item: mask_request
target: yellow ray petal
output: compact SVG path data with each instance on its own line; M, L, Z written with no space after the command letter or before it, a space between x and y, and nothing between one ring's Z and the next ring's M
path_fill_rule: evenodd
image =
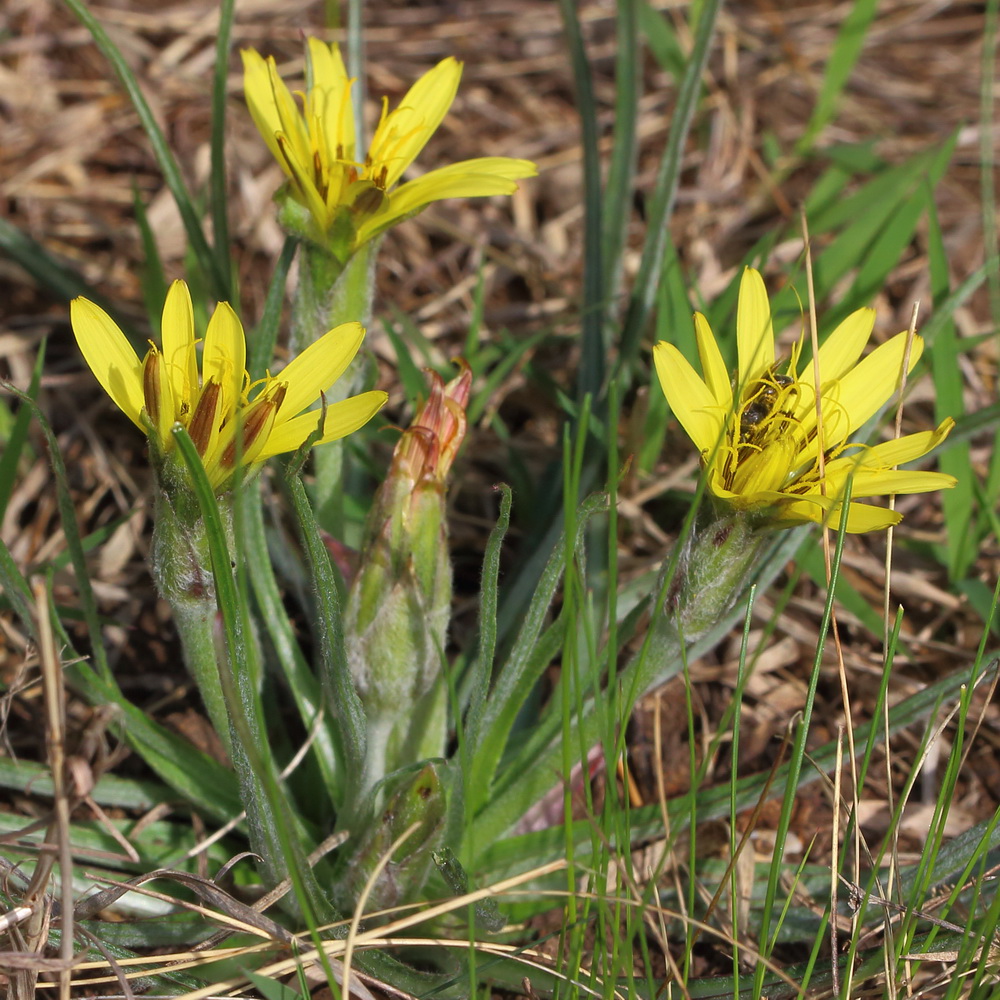
M317 185L311 159L302 160L296 154L292 146L287 140L285 133L278 133L279 161L290 179L292 188L299 201L303 202L316 222L321 234L325 235L331 220L331 213Z
M744 393L749 385L775 364L774 338L770 307L763 279L757 270L748 267L744 269L740 285L737 310L737 333L739 384L740 394Z
M895 336L874 350L840 380L839 403L849 417L848 428L845 437L859 428L893 396L899 385L908 334L904 332ZM924 344L922 337L914 336L909 361L909 371L913 368L922 354Z
M398 108L389 114L384 113L373 137L369 152L369 159L373 166L385 169L384 181L380 186L391 188L415 159L443 119L454 100L462 73L462 64L449 56L418 79L404 97Z
M921 457L931 451L946 438L955 425L953 418L946 418L935 430L919 432L874 445L867 450L862 459L862 465L885 468L902 465Z
M824 525L834 531L839 530L843 507L838 501L814 494L781 504L779 516L783 521L810 522ZM884 529L897 524L902 520L902 514L889 509L851 501L847 506L848 518L846 529L848 533L860 533Z
M139 428L145 432L140 416L144 403L141 363L119 327L103 309L87 299L80 297L71 302L71 324L83 357L104 389L116 404Z
M484 157L447 165L401 185L390 193L378 212L363 221L358 230L358 242L364 242L404 218L420 210L430 203L452 197L481 197L510 194L517 189L517 180L536 175L537 171L530 161L501 157Z
M273 56L268 58L267 65L271 91L279 122L279 126L276 132L283 134L293 150L296 161L300 163L312 162L313 152L312 138L309 126L305 119L300 105L280 76ZM302 94L297 92L300 99Z
M365 335L365 329L358 322L348 322L335 327L309 346L279 373L278 378L287 384L287 390L280 410L279 425L290 419L317 400L322 392L327 391L343 373L356 355Z
M170 416L171 420L177 419L185 403L187 412L193 408L198 392L198 375L192 302L186 282L177 279L169 288L162 313L161 334L163 349L163 360L172 390L172 398L176 409Z
M913 494L953 488L957 485L957 479L944 473L920 471L883 469L885 470L862 470L856 473L852 482L852 493L858 496L877 496L895 494Z
M372 390L330 405L327 409L320 443L341 438L357 430L369 421L389 398L383 391ZM276 455L295 450L300 447L319 424L322 410L308 412L284 422L274 428L257 460L261 462Z
M757 494L779 489L785 482L794 461L798 446L792 437L788 435L770 443L759 452L749 455L740 461L733 477L732 490L739 494Z
M729 372L708 321L700 312L695 312L694 317L697 344L705 381L709 390L724 411L731 411L733 405L732 386Z
M227 302L219 302L209 322L205 338L202 365L202 376L203 384L214 378L222 389L222 395L219 407L220 419L225 419L235 406L243 388L246 360L246 348L244 331L238 317Z
M692 441L702 454L709 456L719 448L723 434L725 415L714 396L686 359L674 345L661 341L655 345L653 352L655 369L662 389L670 407Z
M858 361L874 327L875 313L874 309L864 308L855 311L842 321L838 326L826 339L819 349L819 371L822 384L835 379L839 379ZM812 381L812 366L808 365L804 373L805 381Z
M251 49L243 49L241 53L244 70L244 90L246 102L252 118L258 130L268 146L273 156L284 166L284 161L277 144L276 133L283 131L282 119L277 104L270 64L273 60L266 61L259 53ZM288 93L282 82L281 87Z
M322 123L323 134L329 156L335 159L356 160L356 140L354 116L350 98L351 85L338 44L329 45L313 37L308 39L308 47L311 81L309 92L310 104Z

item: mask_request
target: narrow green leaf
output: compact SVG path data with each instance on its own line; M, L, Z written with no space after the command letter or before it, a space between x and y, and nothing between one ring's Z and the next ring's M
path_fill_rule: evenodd
M327 711L339 722L340 753L346 775L360 776L365 761L367 725L363 707L358 696L348 667L344 642L338 585L327 550L322 540L302 482L297 476L291 476L288 484L296 514L300 539L306 555L310 578L314 585L322 683ZM344 790L349 799L338 803L350 816L356 804L348 801L358 782L349 780Z
M76 516L75 504L69 490L66 471L57 440L44 414L33 399L9 383L0 383L0 387L6 389L32 411L45 437L55 481L57 504L68 550L70 554L81 604L82 613L87 626L93 656L102 677L110 678L111 674L104 646L100 617L89 577L84 550L81 541Z
M481 735L476 739L470 780L466 788L473 810L477 811L488 795L495 772L518 712L534 685L528 673L537 640L565 567L565 539L561 534L542 574L511 653L499 672L493 689L482 714ZM598 495L587 498L578 510L578 529L581 533L591 517L606 508L606 496Z
M302 994L297 990L270 977L245 969L243 973L258 992L267 1000L302 1000Z
M21 406L14 420L0 456L0 523L3 519L16 481L17 468L26 444L32 412L29 408ZM28 398L36 400L45 358L47 341L43 339L40 343L27 393Z
M474 383L475 390L468 407L468 421L470 425L476 424L484 413L491 399L495 398L496 390L525 357L529 355L539 344L546 342L551 335L551 330L544 329L524 338L511 336L506 330L500 332L503 348L498 361L489 371L484 380L480 376L482 369L474 368Z
M941 306L950 296L949 265L932 192L929 188L926 203L928 214L928 251L934 312L938 321L933 341L928 344L931 373L935 387L934 401L935 421L939 422L949 415L957 419L964 413L963 382L959 361L960 345L954 320L948 312L941 316ZM940 497L944 515L944 525L947 539L949 579L962 580L978 555L978 533L972 523L975 493L973 480L976 475L971 459L970 442L962 441L954 444L937 458L940 471L953 475L958 483L954 489L942 491Z
M14 559L4 540L0 537L0 588L16 614L23 628L32 636L37 644L39 638L35 625L33 611L33 596L30 588Z
M392 322L385 320L383 326L396 354L397 373L407 397L411 401L416 400L426 393L426 380L413 359L410 348L411 341L405 340L400 332Z
M66 302L79 295L84 295L102 307L114 317L115 313L113 306L102 296L72 267L51 253L29 236L19 230L6 219L0 216L0 249L21 267L43 288L47 288ZM120 327L131 337L128 326L115 317Z
M841 26L828 61L821 89L810 120L796 147L800 156L807 153L823 129L834 119L841 96L859 58L878 7L878 0L855 0L854 5Z
M172 792L165 786L153 781L119 777L109 773L101 775L90 792L90 797L101 806L145 812L170 799ZM52 795L54 790L51 769L48 765L26 760L16 760L6 757L0 757L0 787L47 797Z
M231 252L229 238L227 177L225 155L227 89L229 70L230 43L234 16L235 0L221 0L219 7L219 23L216 41L215 65L213 77L210 149L210 200L213 228L213 238L217 271L223 278L227 289L233 288Z
M674 76L675 82L679 84L683 76L687 60L676 34L665 13L658 10L647 0L643 0L639 5L639 23L653 56L662 69Z
M806 201L811 237L816 237L842 228L871 214L878 220L886 218L898 205L901 195L913 190L930 168L939 150L931 149L918 153L901 163L882 170L856 191L834 198L835 184L831 178L829 194L821 189L821 196ZM843 179L846 185L849 175Z
M497 522L488 539L483 561L479 617L479 649L471 670L471 694L464 728L466 740L470 740L474 745L479 742L482 717L492 677L497 637L497 621L498 589L501 549L509 527L512 501L512 492L508 486L501 484L497 488L501 493L500 511ZM468 763L463 760L463 769L468 769Z
M133 72L127 61L84 0L66 0L67 6L88 30L102 53L112 65L137 113L149 140L154 155L177 205L190 244L204 273L211 277L213 297L220 300L229 300L233 298L229 275L220 269L203 232L199 218L176 161Z
M305 861L300 818L287 799L264 725L263 710L257 685L260 673L252 643L247 603L234 576L225 529L216 498L195 445L183 425L177 423L170 429L188 471L204 524L227 655L219 656L219 673L233 730L232 755L251 834L251 846L264 858L269 880L274 883L290 877L298 901L312 923L330 914L330 908L318 886L314 873ZM235 495L236 517L240 521L240 495Z
M335 801L340 800L343 775L337 764L342 760L337 745L337 722L328 712L317 727L317 718L323 710L323 698L320 686L296 639L295 631L286 612L269 553L264 525L262 505L256 497L253 502L247 503L242 526L244 534L244 557L263 623L296 704L305 729L313 735L313 748L317 766L323 777L324 793Z
M274 359L288 274L299 242L289 235L283 245L282 250L271 276L271 281L260 321L254 330L248 344L248 370L253 378L261 378L272 364Z
M639 9L642 0L619 0L616 13L617 33L615 79L616 83L613 142L602 206L603 227L601 261L604 268L603 283L602 323L607 323L612 304L618 298L622 281L623 253L631 220L638 149L638 132L637 125L641 75L643 62L639 44ZM603 346L606 350L608 337L602 333ZM599 384L590 391L600 389Z
M646 237L629 307L624 321L616 370L625 373L630 373L635 363L648 316L654 303L666 245L669 238L669 225L678 186L685 146L701 90L701 80L708 58L721 0L703 0L692 47L671 119L666 149L660 164L649 208ZM629 384L630 379L626 377L621 386Z
M598 108L581 30L577 5L570 0L558 0L571 64L581 127L581 143L583 155L584 258L583 299L581 318L581 359L578 371L577 400L581 400L588 394L596 396L602 385L606 351L604 343L604 313L606 302L602 256L602 216L601 167L598 146L597 120Z

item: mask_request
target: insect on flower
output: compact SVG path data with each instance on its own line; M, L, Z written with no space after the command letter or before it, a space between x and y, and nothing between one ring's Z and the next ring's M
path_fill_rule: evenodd
M792 400L784 397L795 395L795 379L789 375L777 373L772 368L759 380L751 384L740 409L739 418L741 444L755 445L761 431L766 429L768 418L776 414L781 418L776 425L782 426L793 419L793 413L786 408Z

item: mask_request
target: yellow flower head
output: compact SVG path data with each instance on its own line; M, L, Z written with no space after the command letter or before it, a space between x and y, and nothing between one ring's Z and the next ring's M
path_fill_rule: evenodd
M246 101L256 126L289 180L290 195L309 212L308 236L344 261L360 245L434 201L449 198L513 193L517 179L536 175L536 168L530 161L500 157L485 157L451 164L403 184L397 184L441 122L455 98L463 66L450 56L426 73L411 87L398 108L389 112L387 99L383 99L382 113L366 157L359 161L350 91L353 82L348 76L338 47L311 37L308 41L309 85L307 94L299 93L302 109L279 76L273 56L265 60L256 50L242 50Z
M811 363L801 376L796 370L802 345L796 345L786 366L776 362L770 307L763 281L758 271L746 267L741 281L737 313L738 372L733 382L708 323L699 312L693 317L704 378L699 376L677 348L663 341L654 347L655 369L668 403L703 457L709 491L733 508L787 523L812 521L838 528L849 479L852 497L926 492L955 486L956 480L946 474L894 469L927 453L945 438L955 423L947 418L936 430L912 434L872 446L848 443L848 439L899 390L908 334L900 333L858 361L874 326L874 309L861 309L849 315L819 348L821 426L817 421L816 392ZM847 509L847 532L877 530L898 523L902 516L893 510L851 501ZM922 338L913 338L907 372L917 363L923 350Z
M199 378L192 304L186 283L175 280L167 294L162 317L162 351L153 344L141 362L120 329L102 308L82 297L71 302L71 322L79 346L88 365L117 406L166 454L174 447L170 428L179 421L192 437L213 487L220 493L229 485L238 461L248 471L272 456L297 449L320 426L320 411L306 411L343 373L361 345L365 333L359 323L345 323L331 330L291 361L279 374L251 383L246 369L246 343L242 325L228 303L219 303L209 322L204 341ZM327 406L320 443L343 437L364 425L386 403L386 393L373 390Z

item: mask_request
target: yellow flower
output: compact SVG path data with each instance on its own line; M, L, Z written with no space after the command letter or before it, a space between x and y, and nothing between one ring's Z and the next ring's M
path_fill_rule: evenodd
M265 60L256 50L243 50L245 97L255 124L287 176L293 199L309 211L309 236L344 260L360 245L434 201L446 198L511 194L516 188L515 180L537 174L532 162L502 157L486 157L454 163L397 186L400 179L443 120L456 95L463 65L450 56L426 73L411 87L398 108L389 112L387 99L383 99L382 113L366 157L359 161L350 91L353 82L348 76L338 47L310 37L308 45L310 87L307 94L299 93L303 111L279 76L273 56Z
M320 424L320 411L306 411L343 373L361 345L365 333L359 323L345 323L331 330L292 361L279 374L251 383L246 369L246 346L243 326L228 303L219 303L209 322L204 341L199 378L192 304L186 283L176 280L168 291L162 315L162 351L153 344L141 362L112 317L82 296L71 303L71 322L79 346L88 365L117 406L166 453L174 447L170 428L177 422L185 426L197 447L212 485L219 493L228 485L239 459L244 470L260 464L272 456L297 449ZM340 438L362 427L386 402L386 393L372 390L327 406L320 443Z
M663 341L654 347L655 370L670 407L702 455L710 491L733 508L783 522L818 522L837 529L849 479L852 497L926 492L955 486L956 480L946 474L893 469L926 454L945 438L955 423L948 417L936 430L912 434L872 446L848 443L848 439L898 391L908 334L900 333L858 361L874 326L874 309L861 309L849 315L819 348L821 427L817 425L816 392L811 363L800 373L796 372L802 343L794 345L788 365L776 363L770 307L763 281L758 271L746 267L741 281L737 313L738 372L733 382L708 323L701 313L694 314L697 345L705 378L700 377L676 347ZM846 531L859 532L881 529L900 522L901 515L885 508L850 502ZM924 347L921 337L912 339L908 372L917 363ZM825 464L820 467L821 442Z

